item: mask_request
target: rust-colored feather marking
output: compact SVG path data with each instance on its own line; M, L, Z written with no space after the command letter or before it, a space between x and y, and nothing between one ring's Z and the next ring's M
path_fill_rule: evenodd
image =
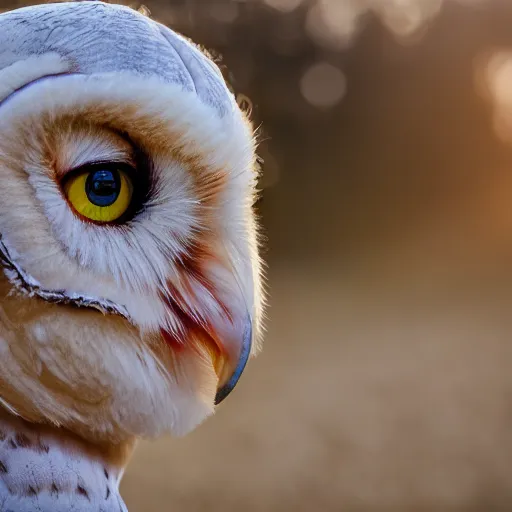
M167 282L167 293L161 296L173 317L178 319L181 326L181 333L174 333L164 329L161 332L162 338L175 354L179 354L182 350L197 348L190 345L187 341L193 341L198 342L209 351L215 366L221 362L223 354L222 344L210 321L198 311L194 311L184 297L183 292L189 294L191 298L196 298L196 293L193 288L194 283L203 287L214 297L227 318L232 322L232 315L227 307L217 296L215 288L212 282L207 276L204 270L206 263L215 261L215 258L204 244L196 244L188 248L187 252L177 259L176 264L180 278L180 286L184 292L179 290L177 286L170 281Z
M226 188L228 181L228 175L226 171L222 170L210 170L207 172L198 173L195 180L197 193L203 205L211 208L219 206L219 201L222 193Z
M182 277L181 282L187 288L187 292L194 297L194 292L191 286L193 282L203 287L211 296L216 298L216 301L223 312L230 321L233 322L232 314L224 302L219 299L214 285L211 279L207 276L206 269L208 265L216 264L221 265L222 263L211 248L214 244L212 239L209 244L207 237L203 235L203 239L187 246L182 253L176 260L175 265L180 276Z

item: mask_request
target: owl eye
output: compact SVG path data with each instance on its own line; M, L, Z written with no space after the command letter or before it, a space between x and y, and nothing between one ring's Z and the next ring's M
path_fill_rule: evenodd
M109 223L117 221L129 211L132 203L133 195L133 182L130 176L130 172L121 164L115 163L93 164L73 172L64 184L64 193L75 212L86 219L99 223Z

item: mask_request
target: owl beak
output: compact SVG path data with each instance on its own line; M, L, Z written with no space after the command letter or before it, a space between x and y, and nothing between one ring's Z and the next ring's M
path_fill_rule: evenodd
M221 312L200 319L198 314L188 307L180 294L175 289L172 295L167 295L165 301L174 318L179 318L184 329L185 337L190 336L190 343L174 330L164 328L159 331L165 343L177 354L182 353L184 347L189 346L193 352L198 353L194 348L194 340L199 342L202 347L207 351L218 380L217 391L215 397L215 405L220 404L234 389L241 377L251 353L253 333L251 316L244 307L234 307L230 310L223 308Z
M252 342L252 321L248 316L243 329L243 334L241 339L237 340L230 346L223 344L227 353L227 362L224 367L219 381L221 384L217 392L215 399L215 404L218 405L231 393L237 384L245 368L251 352Z

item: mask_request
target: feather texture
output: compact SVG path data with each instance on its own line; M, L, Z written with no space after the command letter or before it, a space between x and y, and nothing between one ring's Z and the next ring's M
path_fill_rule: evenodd
M0 15L0 231L3 274L0 279L0 404L4 410L4 434L0 435L0 496L14 510L65 510L69 499L75 510L124 510L113 482L109 490L109 505L104 501L104 465L110 463L109 475L121 475L128 458L111 462L112 453L128 453L137 438L153 438L166 433L184 435L214 411L215 400L226 395L237 382L249 352L256 353L261 329L262 294L256 225L253 208L257 176L256 151L252 125L239 108L215 64L188 40L130 8L97 2L50 4L25 8ZM95 224L77 214L66 195L64 182L74 171L103 161L132 167L135 195L140 201L129 218L114 224ZM10 443L20 432L24 441L13 449ZM48 468L58 468L58 479Z

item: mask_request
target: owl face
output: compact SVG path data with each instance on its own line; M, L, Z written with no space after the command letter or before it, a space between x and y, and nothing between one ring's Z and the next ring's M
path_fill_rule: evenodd
M215 65L192 44L161 25L125 7L95 3L50 4L14 11L0 16L0 258L4 273L0 280L0 400L6 408L33 422L52 422L93 440L120 441L134 436L151 437L167 432L184 434L203 420L235 386L250 354L254 352L259 328L261 297L255 223L252 208L256 178L253 128L238 107Z

